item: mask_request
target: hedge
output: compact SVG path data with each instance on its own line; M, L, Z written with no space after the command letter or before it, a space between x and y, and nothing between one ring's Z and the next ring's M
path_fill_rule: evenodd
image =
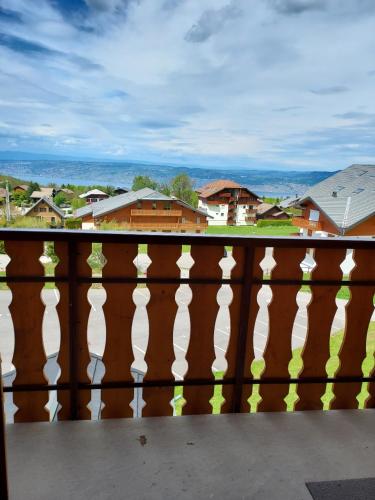
M266 219L262 219L257 221L257 227L263 227L272 226L276 227L285 226L292 226L292 222L291 219L271 220Z

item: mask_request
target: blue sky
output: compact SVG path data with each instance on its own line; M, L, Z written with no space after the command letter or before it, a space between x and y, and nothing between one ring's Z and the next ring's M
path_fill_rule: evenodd
M205 166L336 170L355 162L375 163L375 2L371 0L43 0L0 0L0 150L17 150L83 157L163 162Z

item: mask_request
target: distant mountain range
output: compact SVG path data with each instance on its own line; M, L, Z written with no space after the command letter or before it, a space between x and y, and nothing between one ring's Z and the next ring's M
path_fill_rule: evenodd
M176 166L133 161L125 162L120 162L93 160L62 159L50 158L54 155L35 155L39 158L33 158L31 153L18 153L19 157L15 158L15 153L2 151L0 155L0 174L10 175L28 181L36 181L43 184L54 182L59 184L66 183L85 185L91 185L95 184L131 187L135 175L148 175L159 182L165 182L182 172L187 174L194 180L196 187L218 178L228 178L251 189L260 196L272 196L285 197L297 194L302 194L308 187L325 179L335 172L309 171L259 170L211 168ZM9 158L11 153L14 158ZM25 155L29 155L26 160Z
M37 153L21 151L0 151L0 160L12 161L16 161L43 160L48 160L65 161L63 160L73 161L77 160L77 157L73 157L66 155L59 155L43 153ZM87 157L80 158L85 161L90 161L94 159Z

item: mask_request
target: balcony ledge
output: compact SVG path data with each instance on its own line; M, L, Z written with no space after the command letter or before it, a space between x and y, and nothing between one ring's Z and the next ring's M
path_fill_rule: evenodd
M373 476L375 459L374 410L346 410L342 411L310 411L290 413L272 413L188 416L115 420L14 424L7 425L8 462L10 481L10 495L12 499L44 500L53 498L66 499L120 499L161 498L165 499L252 498L259 500L287 499L312 500L304 483L314 481L363 478Z

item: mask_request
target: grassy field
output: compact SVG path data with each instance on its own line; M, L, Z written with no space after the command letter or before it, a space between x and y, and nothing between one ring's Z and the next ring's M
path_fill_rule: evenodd
M343 339L343 331L341 331L330 338L330 358L327 364L326 369L328 376L333 377L339 366L339 360L338 355ZM375 336L375 322L371 322L369 328L367 340L367 355L362 365L363 375L368 376L374 368ZM294 350L289 366L289 372L292 377L297 377L303 366L301 357L302 347ZM223 400L221 392L223 386L215 386L214 391L214 395L210 402L213 408L213 414L219 414ZM285 399L288 411L292 411L297 399L295 384L291 384L288 395ZM177 387L175 391L176 403L176 414L181 416L182 407L184 402L183 397L183 387ZM253 393L249 400L251 407L251 411L255 413L257 405L260 400L259 391L259 386L254 386ZM258 378L264 370L265 365L263 360L253 361L252 368L252 373L255 378ZM327 384L326 392L322 398L325 410L329 409L330 402L333 398L332 384ZM367 384L363 384L361 393L357 397L359 404L359 408L363 408L366 399L368 395L366 388ZM223 377L223 372L215 372L215 378L219 379Z
M280 236L286 236L296 233L297 229L293 226L289 225L284 226L266 226L262 227L252 226L208 226L206 233L207 234L238 235L246 236L249 235Z

